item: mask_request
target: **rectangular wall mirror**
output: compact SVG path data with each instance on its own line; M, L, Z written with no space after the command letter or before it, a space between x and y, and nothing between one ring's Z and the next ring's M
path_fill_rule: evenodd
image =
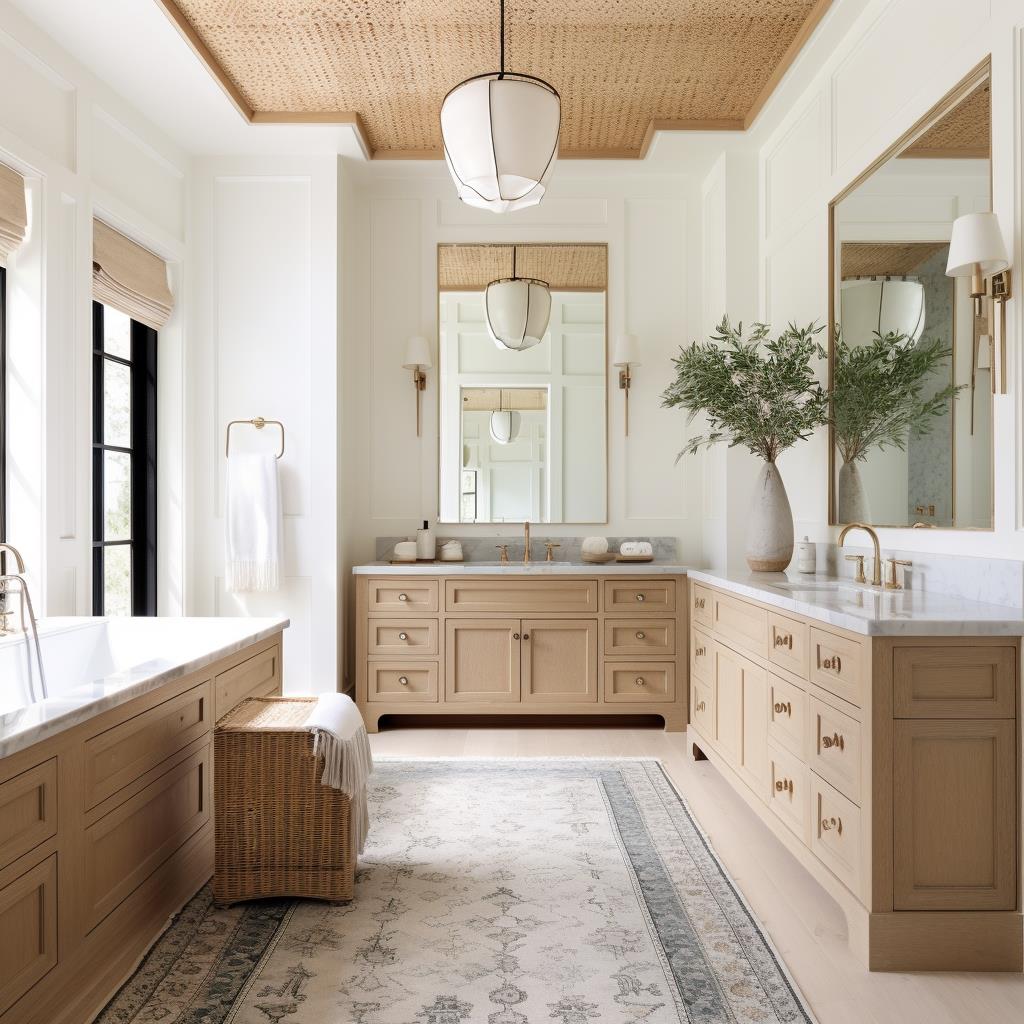
M604 523L607 519L607 455L606 338L607 248L605 244L531 244L443 244L438 247L439 354L439 521L446 523Z
M959 215L991 209L990 86L987 65L955 90L830 206L830 264L832 268L830 370L833 387L835 424L831 431L831 523L864 522L880 526L990 529L993 524L993 472L991 307L986 300L976 317L969 279L945 276L953 222Z

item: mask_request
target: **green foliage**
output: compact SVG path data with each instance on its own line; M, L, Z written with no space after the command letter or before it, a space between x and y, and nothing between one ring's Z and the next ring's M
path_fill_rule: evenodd
M811 366L812 360L827 356L817 337L824 328L813 324L801 329L792 324L774 340L769 337L770 326L755 323L749 337L744 338L742 324L733 329L725 316L709 341L684 347L673 361L677 376L662 395L662 406L689 410L688 425L700 413L707 418L707 433L689 439L677 459L724 440L730 447L739 445L768 462L774 462L778 455L828 421L828 394L818 381Z
M937 339L924 339L916 343L906 335L895 332L875 336L868 345L850 346L841 336L837 328L834 355L832 414L835 443L845 463L864 460L872 449L892 447L905 451L910 433L927 434L937 419L948 412L950 401L961 387L950 384L931 394L924 394L931 375L937 371L947 371L952 351Z

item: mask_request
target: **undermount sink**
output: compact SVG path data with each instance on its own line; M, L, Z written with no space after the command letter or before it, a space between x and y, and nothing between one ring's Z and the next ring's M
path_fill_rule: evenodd
M862 589L843 581L820 581L814 582L786 581L766 584L771 588L788 592L824 592L853 591Z

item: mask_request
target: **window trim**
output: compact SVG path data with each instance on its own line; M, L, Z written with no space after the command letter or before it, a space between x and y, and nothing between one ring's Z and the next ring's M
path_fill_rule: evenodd
M92 486L93 520L92 596L93 614L104 615L103 551L109 547L129 545L131 549L131 615L157 615L157 330L131 319L130 358L126 359L104 351L104 304L93 300L93 375ZM104 541L104 451L122 452L131 455L130 491L131 495L130 539L117 541ZM107 360L130 368L130 448L105 444L103 440L104 412L103 369Z

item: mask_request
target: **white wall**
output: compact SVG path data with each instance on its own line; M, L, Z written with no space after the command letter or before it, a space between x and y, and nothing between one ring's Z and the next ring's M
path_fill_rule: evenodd
M0 1L0 160L26 175L29 193L30 236L10 261L8 274L10 383L9 469L10 473L9 539L25 553L36 610L51 614L91 614L91 335L92 219L98 216L168 260L177 308L159 338L159 486L162 499L159 520L159 602L162 613L181 614L184 600L187 491L182 449L186 292L183 278L188 255L187 216L189 157L5 2Z
M753 129L759 149L759 315L779 326L790 320L826 322L828 310L828 203L991 52L993 117L993 201L1015 269L1021 267L1021 106L1024 95L1024 7L1014 0L874 0L813 75L802 93L771 102ZM1021 452L1021 301L1013 300L1007 306L1011 393L995 399L995 530L976 532L880 530L884 547L1024 558ZM797 531L819 541L834 538L835 530L827 525L827 437L823 430L814 439L786 454L779 462L792 502Z
M193 536L189 608L199 614L284 614L292 620L285 637L285 689L296 692L329 691L338 686L339 405L338 400L338 160L328 156L300 157L204 158L196 161L192 217L195 242L195 311L189 356L191 386L189 448L191 456ZM231 420L258 417L283 421L286 434L285 453L279 464L284 518L284 566L280 591L266 594L229 594L224 587L223 511L226 425ZM273 449L279 438L269 427L261 432L243 425L232 432L232 446Z

